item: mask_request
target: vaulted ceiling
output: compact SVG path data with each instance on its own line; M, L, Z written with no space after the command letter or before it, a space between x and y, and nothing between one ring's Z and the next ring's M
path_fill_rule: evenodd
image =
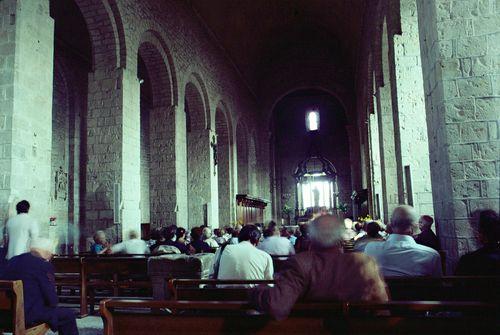
M190 0L194 11L225 50L253 91L258 93L262 82L279 74L280 69L290 62L296 67L309 65L320 67L336 67L352 79L361 37L364 11L366 0L200 0Z

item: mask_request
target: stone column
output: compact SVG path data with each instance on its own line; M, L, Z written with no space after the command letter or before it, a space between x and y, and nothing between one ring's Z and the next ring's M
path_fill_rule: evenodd
M97 229L107 229L112 241L120 240L129 229L140 231L140 130L139 84L135 72L126 69L106 70L99 69L89 75L89 93L87 127L87 146L88 158L87 167L86 220L85 233L87 237ZM115 184L119 184L121 190L119 207L120 215L120 225L113 224L114 195L113 189Z
M152 109L150 117L150 156L151 162L149 190L151 195L150 199L151 207L151 222L153 226L176 224L176 204L177 200L176 191L176 157L175 152L176 148L175 139L175 106L159 107Z
M498 2L465 0L461 1L437 0L418 0L418 9L421 49L428 131L433 200L438 232L443 246L448 252L447 259L448 271L454 265L460 255L472 251L478 247L468 219L474 210L485 208L499 209L499 139L498 135L500 102L500 69L497 64L500 53L500 14Z
M54 23L49 14L49 0L36 1L26 0L5 0L0 2L0 208L1 230L4 220L11 214L15 214L14 207L19 200L26 199L31 203L30 214L40 222L42 236L48 234L48 227L51 178L52 103L53 79Z
M402 168L400 172L404 174L404 189L405 203L409 203L409 199L413 199L413 205L419 214L433 215L432 197L426 120L421 59L418 26L417 6L415 0L405 0L400 3L401 15L401 26L402 34L393 36L394 70L394 83L395 87L399 127ZM407 185L408 179L406 175L409 168L411 179L411 185ZM410 188L412 192L409 194Z
M188 196L187 159L186 113L184 111L184 105L179 106L173 106L173 113L175 116L175 166L176 176L175 180L176 188L176 203L175 208L177 225L180 227L188 228Z

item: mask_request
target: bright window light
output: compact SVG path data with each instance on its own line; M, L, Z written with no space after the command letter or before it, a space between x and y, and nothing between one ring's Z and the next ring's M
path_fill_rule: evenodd
M320 116L318 111L314 110L310 111L308 111L306 115L306 127L308 131L315 131L319 129L320 120Z
M330 189L330 181L315 181L308 183L302 184L302 194L303 206L304 208L317 207L322 207L324 206L328 208L330 207L331 196Z

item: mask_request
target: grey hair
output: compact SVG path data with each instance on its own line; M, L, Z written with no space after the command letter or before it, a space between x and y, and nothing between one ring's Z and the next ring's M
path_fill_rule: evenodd
M102 230L98 230L94 233L93 238L96 239L97 237L97 236L101 235L105 236L105 232Z
M342 240L342 236L345 229L342 221L339 217L332 215L324 215L318 217L311 222L309 226L309 234L311 241L313 245L319 248L329 248L339 246Z
M406 232L410 230L416 228L418 221L418 217L415 210L412 206L406 205L400 205L394 209L391 219L391 229L395 232Z
M202 234L204 238L204 239L208 239L212 236L212 232L210 228L208 227L204 227L202 233Z

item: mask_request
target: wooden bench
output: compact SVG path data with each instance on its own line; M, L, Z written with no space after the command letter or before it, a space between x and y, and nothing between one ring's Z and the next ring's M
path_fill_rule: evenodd
M500 277L463 277L455 276L438 278L416 277L410 278L406 277L386 278L391 299L396 301L415 300L460 301L473 301L496 302L500 304L500 293L498 289L500 285ZM275 281L215 280L174 279L169 281L168 287L174 300L197 300L201 301L212 300L231 301L246 300L248 295L249 287L244 285L259 284L271 284ZM232 285L230 287L220 285Z
M495 334L498 329L498 309L493 305L475 302L393 302L380 304L372 303L307 303L297 304L288 318L282 321L276 321L268 316L257 312L247 302L232 302L210 301L201 302L185 301L139 301L110 299L101 301L100 311L104 322L104 334L137 335L162 333L166 332L188 334L372 334L393 334L461 334L468 333Z
M145 290L146 294L137 294L141 297L150 296L151 284L147 275L147 261L148 257L144 255L89 255L85 254L85 258L80 255L60 255L53 258L52 263L55 267L56 283L59 297L61 301L68 302L78 300L80 307L80 313L79 317L86 317L89 313L89 304L91 313L93 312L96 298L96 290L108 290L106 297L119 297L123 290L138 292ZM68 296L63 289L70 289ZM78 295L74 294L78 289Z
M435 300L458 301L495 301L500 302L500 277L474 276L449 276L440 278L426 277L393 277L385 278L392 300Z
M90 305L90 313L93 313L96 300L96 294L97 290L105 290L109 293L99 298L106 297L113 297L126 296L125 291L130 292L135 292L135 296L152 296L152 286L147 273L147 257L86 257L82 259L82 291L87 292L83 296L81 304L82 314L88 314L87 306Z
M60 302L71 302L78 301L78 303L82 303L82 296L86 293L85 289L82 289L82 279L81 275L82 269L82 263L81 265L82 258L77 256L56 256L51 261L55 270L55 283L57 290L57 292ZM80 316L84 316L82 312L80 309ZM65 290L65 289L70 291L68 295ZM75 294L77 290L79 294Z
M4 332L11 332L15 335L35 335L44 334L49 330L49 326L45 323L30 327L31 328L26 328L24 314L24 309L23 288L22 281L19 280L15 281L8 281L0 280L0 335Z
M171 279L168 283L168 288L173 299L173 300L196 301L210 301L214 300L223 301L242 301L247 300L249 289L246 285L274 284L274 280L202 280L180 279Z

